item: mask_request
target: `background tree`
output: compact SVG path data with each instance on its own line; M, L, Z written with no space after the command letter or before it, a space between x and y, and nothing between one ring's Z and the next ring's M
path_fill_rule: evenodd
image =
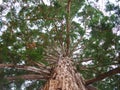
M120 73L120 39L119 41L120 36L118 33L114 33L115 31L119 32L119 6L112 4L108 1L106 11L111 15L106 16L98 9L94 8L91 3L87 2L83 0L49 0L47 4L44 0L35 0L37 1L31 0L4 0L1 6L1 14L0 21L1 25L0 48L0 77L3 78L0 83L0 87L2 90L16 88L14 89L18 90L23 88L29 90L34 90L40 89L49 78L51 78L52 72L57 65L58 60L61 56L67 56L73 59L75 67L77 68L77 72L80 72L85 80L85 86L92 84L101 90L107 89L110 90L114 90L112 89L119 90L120 88L120 75L117 73ZM76 17L79 19L78 23L75 19ZM118 27L114 31L112 27ZM110 12L115 12L111 14Z

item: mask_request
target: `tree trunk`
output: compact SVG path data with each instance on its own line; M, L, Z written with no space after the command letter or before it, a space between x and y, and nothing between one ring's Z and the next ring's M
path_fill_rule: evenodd
M58 64L54 70L52 76L47 82L43 88L42 90L86 90L85 88L85 84L80 74L77 72L76 67L75 67L73 62L72 59L71 59L68 57L63 57L59 59Z

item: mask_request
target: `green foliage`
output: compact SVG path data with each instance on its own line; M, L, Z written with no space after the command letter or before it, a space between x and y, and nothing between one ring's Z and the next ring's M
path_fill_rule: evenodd
M0 21L0 28L1 29L6 26L5 30L0 30L2 34L0 37L0 64L7 64L11 63L15 65L21 64L24 65L29 65L34 66L34 64L30 61L42 63L46 66L50 66L52 63L45 60L47 54L52 54L57 55L55 54L59 53L54 50L60 48L62 44L66 49L66 41L67 35L69 35L70 41L70 50L76 49L76 52L72 53L71 57L77 57L76 61L81 62L77 64L78 71L80 71L85 79L90 79L95 77L104 72L111 70L115 67L119 67L120 43L120 35L116 35L113 31L113 27L119 25L119 19L120 13L119 15L120 8L111 3L107 3L106 7L107 7L106 11L109 12L114 11L114 13L108 16L104 16L104 14L99 10L93 7L89 4L85 4L85 0L72 0L71 4L70 17L70 29L69 33L66 32L67 26L67 20L69 15L66 10L67 6L67 0L49 0L50 4L51 5L47 5L43 0L38 1L30 0L16 0L16 2L20 4L19 11L15 6L15 2L7 0L4 0L4 2L13 4L5 14L4 18L6 18L5 23L2 21ZM120 78L120 75L115 75L93 84L101 90L112 90L114 89L119 90L120 88L120 84L119 86L120 80L117 78ZM4 78L10 76L17 76L26 74L30 74L32 73L22 70L8 68L6 69L0 69L0 78ZM19 80L11 83L3 80L5 83L4 85L0 81L0 89L5 85L6 88L12 88L11 84L15 84L16 90L20 90L21 86L25 83L25 80ZM24 86L26 90L37 90L45 81L41 81L35 80L37 81L30 81L33 83L29 86ZM83 65L82 61L85 58L91 58L92 62L86 65ZM87 67L86 71L81 69L82 65L83 66ZM81 19L78 22L73 19L76 17Z

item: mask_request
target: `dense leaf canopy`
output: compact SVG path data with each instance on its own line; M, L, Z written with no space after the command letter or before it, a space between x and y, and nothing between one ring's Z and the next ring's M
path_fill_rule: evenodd
M44 83L49 77L52 69L56 64L57 60L60 55L72 57L78 70L83 76L85 80L89 82L101 90L119 90L120 88L120 45L120 8L118 4L106 3L106 8L107 6L106 12L110 15L104 15L104 13L95 7L92 2L88 2L87 0L72 0L70 10L68 10L67 6L68 0L48 0L45 2L47 0L3 0L3 4L0 5L0 78L2 79L0 82L0 89L3 90L6 88L8 90L14 88L14 90L36 90L41 87ZM94 78L99 77L103 75L104 72L107 76L104 74L103 78L94 80ZM106 73L112 71L111 75ZM94 82L90 82L91 79ZM117 71L113 71L117 69L118 67ZM118 0L117 3L120 1Z

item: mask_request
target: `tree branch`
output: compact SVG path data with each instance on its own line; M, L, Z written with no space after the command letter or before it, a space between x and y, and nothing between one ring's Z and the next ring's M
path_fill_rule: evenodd
M7 80L11 81L19 79L28 80L45 80L49 78L50 77L46 77L42 75L43 76L32 74L28 74L30 75L24 75L18 76L6 77Z
M20 69L28 71L30 71L41 74L49 74L50 72L46 69L42 69L31 66L20 65L8 64L0 64L0 68L13 68Z
M112 75L114 75L118 73L120 73L120 67L116 68L105 73L101 74L98 76L92 79L88 80L86 80L86 85L88 85L101 80Z
M85 62L92 61L94 59L92 58L82 58L84 59L80 61L80 63Z

